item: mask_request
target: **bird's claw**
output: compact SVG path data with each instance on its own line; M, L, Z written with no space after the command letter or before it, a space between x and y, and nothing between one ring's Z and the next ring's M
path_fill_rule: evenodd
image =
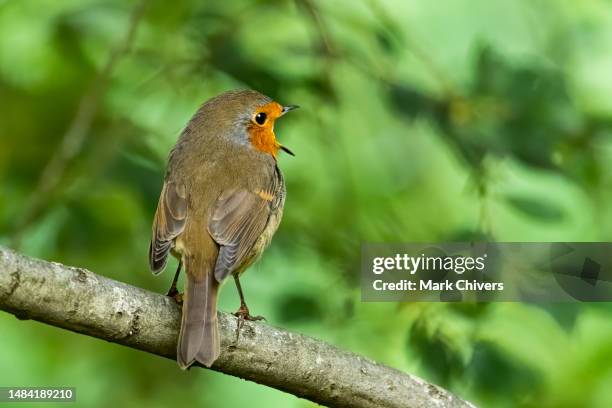
M245 305L241 305L239 309L233 315L239 319L240 322L240 320L245 321L243 320L252 321L259 321L263 320L266 321L265 317L259 315L255 316L250 315L248 307Z
M246 304L242 304L238 310L233 315L238 318L236 330L236 334L235 345L237 345L239 339L240 331L244 324L244 321L262 321L260 320L266 321L265 317L259 315L255 316L250 315L249 309Z
M182 305L183 303L183 294L179 293L177 289L175 288L169 288L171 289L167 292L166 296L173 298L177 304Z

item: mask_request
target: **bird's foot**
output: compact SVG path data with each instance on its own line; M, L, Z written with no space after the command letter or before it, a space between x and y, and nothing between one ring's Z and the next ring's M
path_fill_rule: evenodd
M235 345L237 345L239 339L240 331L244 324L244 321L254 321L267 320L262 316L251 316L248 307L243 302L237 312L236 311L233 315L237 317L238 319L236 330L236 334Z
M182 305L183 303L183 294L179 293L179 291L175 288L177 287L171 287L167 293L166 296L173 298L177 304Z
M262 316L251 316L249 310L246 304L242 304L238 310L232 315L237 316L239 320L255 321L266 320L266 318Z

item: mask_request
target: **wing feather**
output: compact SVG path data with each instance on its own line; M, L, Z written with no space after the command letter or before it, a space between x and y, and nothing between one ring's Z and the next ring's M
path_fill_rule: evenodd
M159 273L166 265L168 253L174 245L174 239L183 231L187 214L187 208L186 191L184 185L173 182L165 182L161 193L152 228L152 238L149 250L149 261L151 270L155 273Z
M269 187L256 193L243 189L226 191L217 199L208 228L209 232L213 238L220 246L219 253L215 267L215 276L218 282L222 281L231 273L238 269L246 259L254 245L265 229L271 214L281 203L284 198L282 179L278 170Z

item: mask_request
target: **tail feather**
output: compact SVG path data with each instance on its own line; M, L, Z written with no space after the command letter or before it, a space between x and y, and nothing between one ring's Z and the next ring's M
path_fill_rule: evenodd
M209 368L220 354L220 343L216 311L217 295L219 285L215 278L211 267L199 265L188 259L186 263L186 277L181 328L177 348L177 361L181 369L186 369L197 361ZM207 270L198 269L203 267Z

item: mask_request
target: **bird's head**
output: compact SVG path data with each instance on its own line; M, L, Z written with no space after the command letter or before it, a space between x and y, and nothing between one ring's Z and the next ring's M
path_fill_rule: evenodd
M279 150L283 150L289 154L294 155L289 149L279 143L274 132L274 126L277 119L283 116L288 112L297 108L297 105L288 105L284 106L274 101L270 98L256 91L250 90L233 90L220 95L206 102L200 112L205 118L219 128L216 133L225 135L233 141L249 146L261 152L269 154L276 158Z

